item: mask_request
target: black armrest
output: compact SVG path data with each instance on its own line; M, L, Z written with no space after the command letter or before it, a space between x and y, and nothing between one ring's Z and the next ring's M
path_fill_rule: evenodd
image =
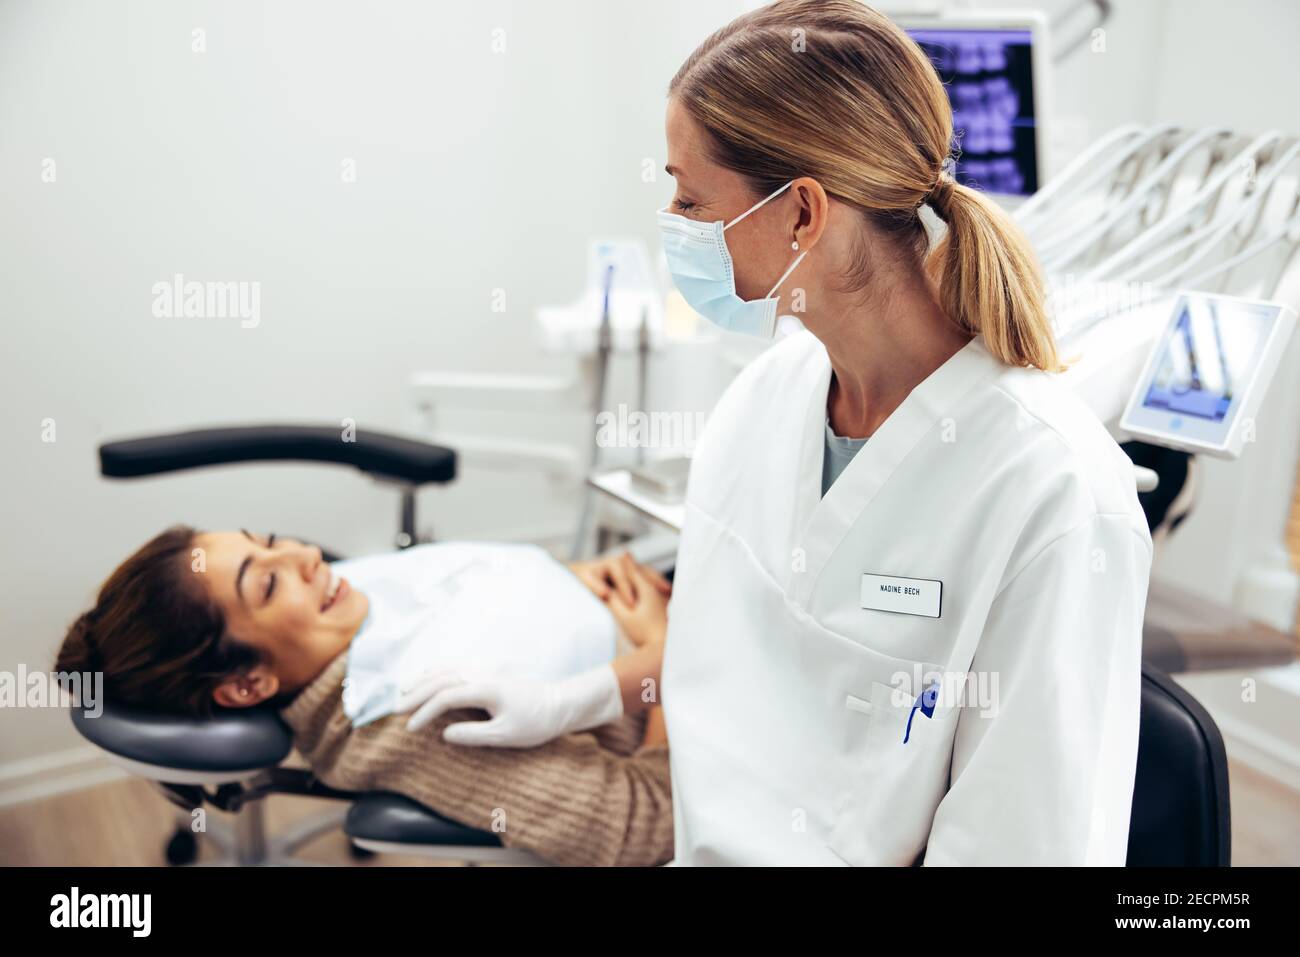
M403 796L389 793L372 793L360 797L347 812L343 830L348 836L357 839L414 845L500 847L502 843L498 834L473 828L448 819Z
M341 427L269 426L213 428L106 443L100 447L101 472L105 476L122 478L144 476L214 465L260 461L313 461L349 465L378 477L416 484L451 482L457 472L455 451L429 443L377 432L356 430L355 441L344 442Z
M286 758L292 747L292 733L275 711L265 706L243 709L219 709L212 717L202 718L160 713L115 704L104 701L102 714L89 718L81 708L71 708L72 721L79 732L93 744L118 756L152 765L175 769L210 772L231 772L276 766Z

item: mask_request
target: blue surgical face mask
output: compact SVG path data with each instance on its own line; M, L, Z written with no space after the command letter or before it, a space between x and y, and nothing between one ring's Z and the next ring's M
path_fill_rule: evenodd
M776 326L777 291L807 253L799 253L763 300L744 301L736 294L733 262L724 238L724 232L789 188L792 180L728 223L721 222L701 223L663 209L657 213L663 248L674 283L690 306L714 324L726 330L767 338L773 337Z

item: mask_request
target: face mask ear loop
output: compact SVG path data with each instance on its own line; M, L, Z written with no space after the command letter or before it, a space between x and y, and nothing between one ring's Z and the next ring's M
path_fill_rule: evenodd
M794 181L790 181L740 215L729 223L723 226L724 231L732 227L757 210L790 187Z
M764 299L770 299L773 295L791 274L807 254L807 250L799 254L788 268L777 281Z

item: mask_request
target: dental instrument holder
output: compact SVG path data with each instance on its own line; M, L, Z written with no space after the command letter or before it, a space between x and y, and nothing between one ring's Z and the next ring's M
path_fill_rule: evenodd
M560 306L538 306L535 318L538 347L546 355L571 357L574 369L564 374L518 374L510 372L415 371L410 378L420 434L440 444L456 448L463 466L518 477L523 473L539 474L559 495L544 512L546 524L530 524L524 534L530 541L552 543L567 552L576 534L572 518L561 523L551 518L572 513L572 490L580 493L590 476L587 425L600 411L594 382L618 354L638 354L644 341L647 367L650 353L669 346L665 333L662 281L656 279L644 242L639 239L600 238L589 243L584 287L577 299ZM640 524L624 526L622 513L611 516L620 534L639 534ZM606 325L605 275L613 264L617 279L608 296ZM467 416L500 418L504 428L487 428ZM573 422L580 415L582 431L575 437L569 425L560 439L561 421ZM693 368L683 384L698 389L699 371ZM522 433L517 423L521 416L535 421L537 426ZM683 342L678 338L674 355L679 357ZM701 340L699 349L712 353Z
M649 328L649 316L648 309L643 308L638 341L638 404L637 408L644 411L648 409L648 367L650 347ZM638 464L643 464L645 460L645 450L643 445L637 445L637 458Z
M596 376L593 401L597 416L603 405L610 353L613 348L610 327L610 296L615 268L611 263L606 269L604 280L604 291L596 354ZM582 489L583 501L579 520L571 550L570 559L576 561L581 557L589 529L592 506L592 494L589 486L584 485ZM599 457L599 425L593 415L592 437L589 458L586 471L589 475L594 470Z

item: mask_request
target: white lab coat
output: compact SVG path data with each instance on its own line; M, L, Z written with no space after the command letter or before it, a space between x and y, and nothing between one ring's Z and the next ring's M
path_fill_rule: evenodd
M1138 740L1141 630L1152 548L1129 461L1093 415L1049 374L999 364L977 337L916 388L870 439L823 498L820 494L830 364L825 349L811 333L801 331L776 344L743 372L724 395L698 444L689 482L662 680L673 784L677 864L1123 864ZM911 597L893 599L939 617L877 609L883 602L863 590L864 575L925 581L927 602L941 581L941 601L933 611ZM936 676L941 683L934 713L912 712L916 697Z

